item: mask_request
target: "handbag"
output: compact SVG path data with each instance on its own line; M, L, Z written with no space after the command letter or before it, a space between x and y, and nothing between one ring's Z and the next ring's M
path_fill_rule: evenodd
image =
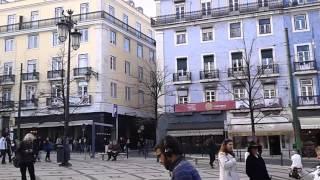
M12 158L12 160L14 167L19 168L20 168L20 163L21 159L19 155L16 155L16 156Z

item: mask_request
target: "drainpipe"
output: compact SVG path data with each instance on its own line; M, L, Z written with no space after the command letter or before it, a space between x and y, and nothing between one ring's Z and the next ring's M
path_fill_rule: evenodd
M296 149L300 151L301 152L302 145L301 142L301 137L300 133L301 131L301 127L299 119L297 114L297 110L296 97L297 97L295 93L294 82L292 72L291 58L289 42L288 28L285 28L285 37L286 45L287 59L287 63L289 79L291 81L289 81L291 93L290 92L291 98L291 109L293 121L294 132Z

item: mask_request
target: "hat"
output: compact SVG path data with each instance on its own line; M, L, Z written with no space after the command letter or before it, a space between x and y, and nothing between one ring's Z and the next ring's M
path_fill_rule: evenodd
M253 141L252 141L250 142L249 143L248 148L248 152L252 151L250 150L253 149L258 149L259 147L259 145Z

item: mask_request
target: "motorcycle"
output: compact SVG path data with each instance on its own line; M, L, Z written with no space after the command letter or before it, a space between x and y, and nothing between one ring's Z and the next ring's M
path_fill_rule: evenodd
M293 179L308 180L320 180L320 166L317 166L314 171L309 172L305 171L301 168L295 168L291 169L289 173L289 177Z

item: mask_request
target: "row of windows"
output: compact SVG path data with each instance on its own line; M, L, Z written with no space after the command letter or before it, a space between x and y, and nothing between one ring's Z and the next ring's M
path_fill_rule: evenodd
M117 98L118 96L118 88L117 83L113 82L111 82L110 85L110 96L113 98ZM132 97L133 88L131 87L125 86L124 97L125 97L125 101L131 101ZM145 102L145 95L144 91L140 90L138 90L138 101L139 105L143 105Z
M293 25L293 31L296 32L305 31L309 30L308 19L307 14L297 14L292 17ZM262 18L257 20L257 32L258 36L270 35L273 33L272 30L272 19L270 18ZM241 21L237 22L235 22L229 23L228 32L228 38L231 39L235 39L242 38L243 36L243 26ZM212 27L204 27L202 28L201 29L201 42L206 42L213 41L215 36L214 33L214 28ZM181 31L180 29L180 31L176 31L175 38L175 44L178 45L183 45L188 44L188 42L187 31L185 30Z
M311 43L306 43L302 44L298 44L294 45L295 57L295 61L300 62L307 62L314 61L314 60ZM270 66L271 67L274 63L275 65L275 60L274 49L272 48L269 48L265 49L261 49L259 53L260 53L261 65L265 67L265 68ZM202 55L203 67L202 67L204 71L211 71L217 69L216 64L217 60L214 54L207 53L209 54ZM231 57L231 63L233 69L234 67L234 70L241 70L242 67L245 67L246 64L245 64L242 51L238 51L236 52L232 52L230 53ZM185 72L189 71L188 65L188 61L187 57L180 57L176 59L177 66L177 72L181 72L181 71Z
M300 85L299 88L299 92L300 96L302 96L304 101L311 101L315 94L313 79L300 79L299 81ZM278 94L277 96L276 84L266 84L264 85L263 86L263 95L264 99L272 99L277 98ZM246 88L239 86L234 86L233 89L233 99L236 100L246 100L248 97ZM217 101L217 90L215 89L205 89L203 93L204 93L204 98L205 102L212 102ZM180 104L185 104L190 103L189 100L188 90L184 90L182 91L178 91L177 99L177 103Z
M116 71L117 67L117 60L115 56L110 56L110 61L109 66L111 70ZM126 75L130 76L132 75L131 68L131 63L129 61L125 61L124 64L124 70L126 71L124 71ZM139 66L138 67L138 80L141 81L144 79L144 71L143 67Z

